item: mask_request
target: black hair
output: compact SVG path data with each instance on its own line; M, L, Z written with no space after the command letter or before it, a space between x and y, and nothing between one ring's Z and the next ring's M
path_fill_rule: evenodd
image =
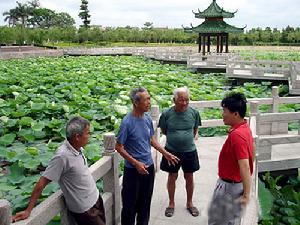
M243 93L233 92L229 92L224 98L221 103L221 106L227 108L230 112L235 113L233 112L238 112L241 118L244 118L246 114L247 106L247 102L246 98Z

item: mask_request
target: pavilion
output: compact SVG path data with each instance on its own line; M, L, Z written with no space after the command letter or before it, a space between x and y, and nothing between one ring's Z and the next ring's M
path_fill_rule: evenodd
M198 33L199 35L198 41L199 45L198 52L201 52L201 44L202 46L202 52L204 56L206 52L206 43L207 45L207 52L210 52L211 41L211 37L216 37L217 49L217 53L222 53L225 44L225 52L228 53L228 43L229 33L243 33L245 28L238 28L234 26L227 24L222 18L233 18L236 12L230 12L226 11L217 4L215 0L208 6L210 7L201 12L198 8L198 12L194 12L195 18L204 19L206 20L201 24L196 27L190 26L192 27L184 27L184 31L188 33Z

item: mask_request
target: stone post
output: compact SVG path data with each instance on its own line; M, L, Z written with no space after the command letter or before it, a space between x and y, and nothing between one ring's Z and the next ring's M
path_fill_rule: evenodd
M288 132L288 123L286 122L272 122L271 127L271 133L269 134L287 134ZM272 96L273 100L272 109L272 113L278 113L279 105L280 101L279 94L279 89L277 86L273 86L272 89Z
M279 104L279 88L277 86L273 86L272 89L272 99L273 97L272 111L273 113L277 113L278 112Z
M11 223L11 210L10 203L5 199L0 199L0 225L10 225Z
M104 177L103 175L103 191L112 193L113 197L112 218L112 223L113 225L117 225L120 223L121 205L120 185L119 182L119 160L118 155L115 150L115 134L113 133L106 133L108 134L104 134L104 149L103 156L111 156L112 158L112 167ZM107 221L109 225L110 218L107 218Z
M257 101L253 101L251 102L250 103L250 113L251 117L250 118L254 119L255 117L255 124L253 125L255 128L257 137L255 139L255 146L256 150L257 160L271 159L271 154L272 146L268 143L264 143L262 144L259 138L259 135L267 133L265 132L267 131L263 130L265 128L265 124L262 125L260 122L260 114L258 111L259 102Z

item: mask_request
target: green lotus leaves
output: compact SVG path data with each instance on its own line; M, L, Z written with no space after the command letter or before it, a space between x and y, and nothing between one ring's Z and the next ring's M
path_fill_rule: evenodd
M14 141L16 137L16 134L12 133L10 134L6 134L1 137L0 138L0 145L6 146L11 145Z
M24 126L31 126L31 124L34 120L30 117L22 117L18 122L19 125Z

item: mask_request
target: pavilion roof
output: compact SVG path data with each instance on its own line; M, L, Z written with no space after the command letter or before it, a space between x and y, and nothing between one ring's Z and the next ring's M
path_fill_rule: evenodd
M213 1L209 6L208 8L201 12L198 8L198 12L192 12L194 13L196 18L205 18L218 17L229 18L233 18L236 12L230 12L226 11L222 8L216 3L216 0L213 0Z
M222 20L213 20L215 21L210 20L206 20L201 24L195 27L191 26L192 27L184 27L184 31L188 33L240 33L244 31L244 28L239 28L228 24L224 21Z

